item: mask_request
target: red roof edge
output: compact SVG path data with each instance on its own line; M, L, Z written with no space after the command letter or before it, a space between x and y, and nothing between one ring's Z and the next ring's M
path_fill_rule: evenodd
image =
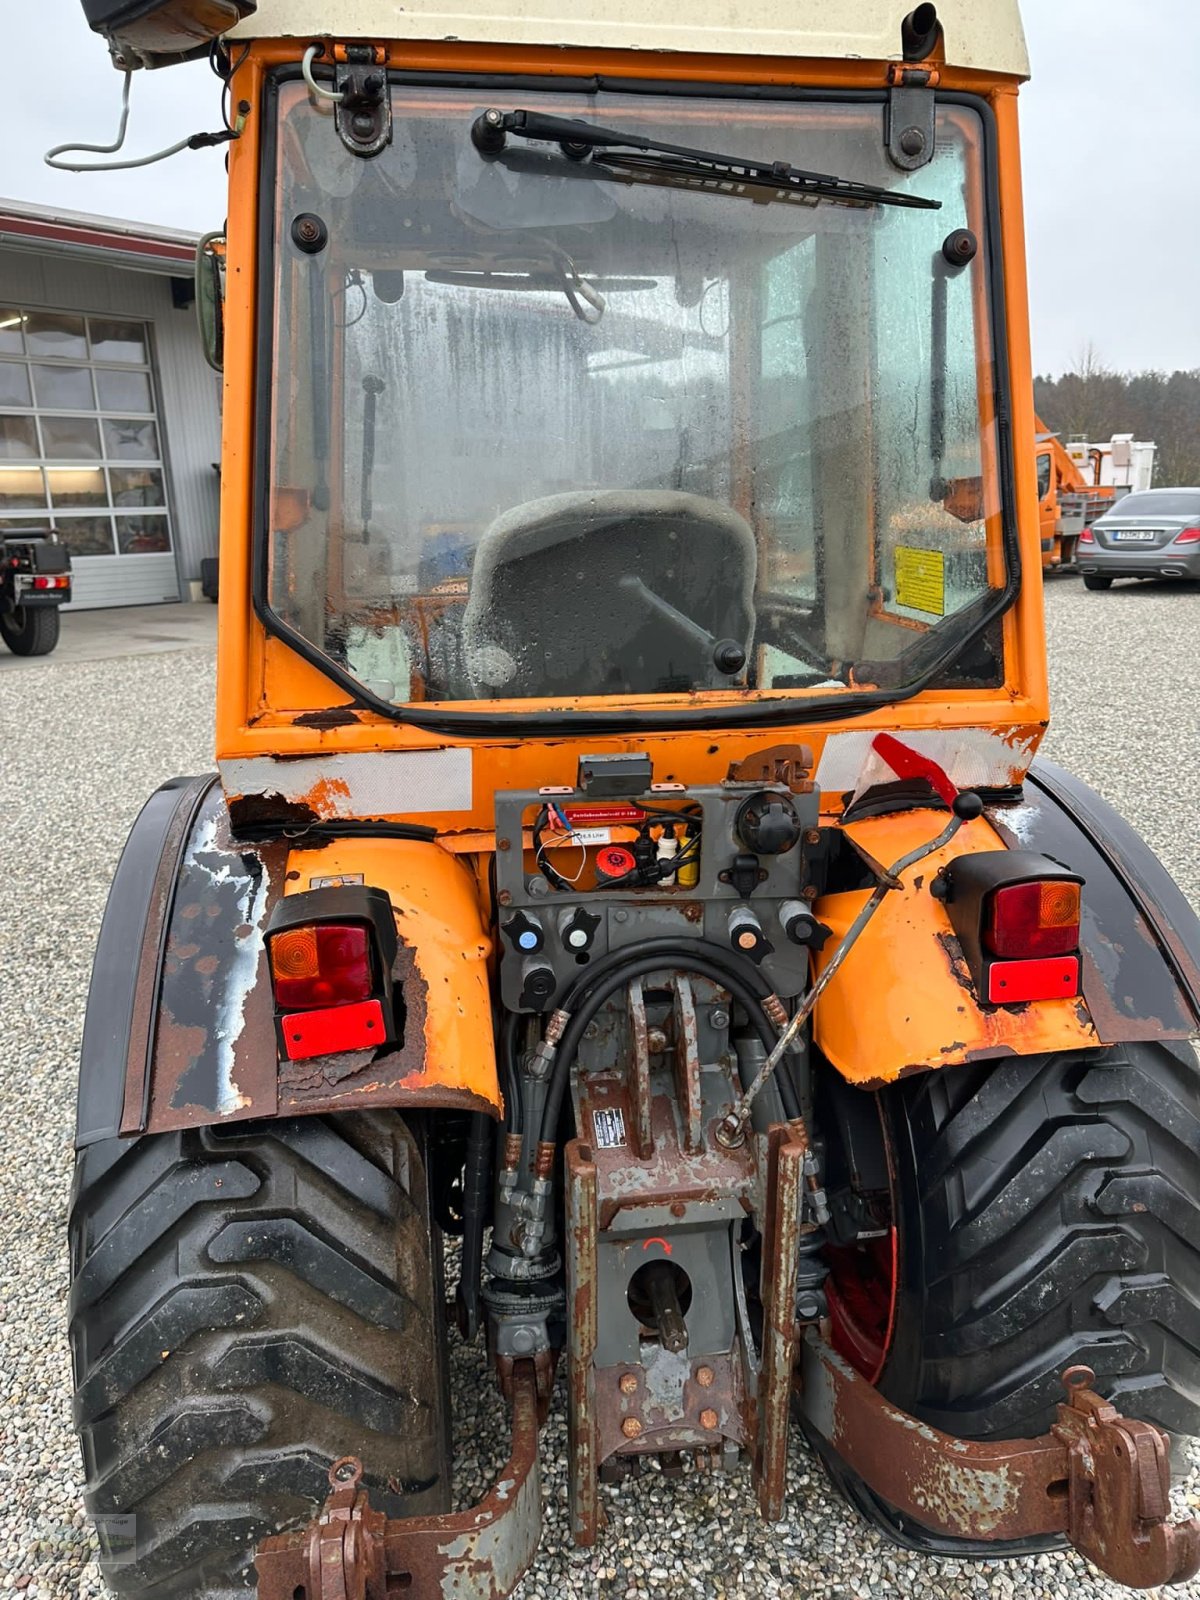
M32 242L41 241L91 249L102 249L115 254L149 258L166 263L177 262L190 268L195 258L194 246L143 235L139 236L93 226L15 216L0 209L0 236L28 238Z

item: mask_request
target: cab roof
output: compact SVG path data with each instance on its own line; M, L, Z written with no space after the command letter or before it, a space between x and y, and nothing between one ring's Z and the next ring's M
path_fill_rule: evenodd
M788 57L899 60L901 22L916 0L693 0L685 7L676 0L550 0L337 0L259 0L257 11L232 31L233 38L421 39L477 43L581 47ZM1029 63L1018 0L937 0L947 65L1022 78L1029 77Z

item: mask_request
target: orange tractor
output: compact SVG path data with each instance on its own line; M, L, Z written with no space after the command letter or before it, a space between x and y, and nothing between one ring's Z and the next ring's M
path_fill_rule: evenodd
M861 1514L912 1548L986 1557L1073 1545L1122 1584L1181 1583L1200 1569L1200 1524L1170 1518L1170 1437L1200 1428L1200 925L1146 845L1080 781L1035 757L1048 714L1016 109L1027 61L1016 3L754 5L596 6L346 0L84 0L126 71L208 48L223 85L230 188L226 243L202 248L199 305L224 388L217 774L169 782L145 804L117 869L95 959L80 1069L70 1315L78 1429L107 1580L120 1596L183 1599L256 1588L261 1600L499 1599L534 1559L540 1526L539 1425L557 1392L568 1413L570 1526L581 1545L600 1543L622 1479L643 1469L739 1472L768 1520L783 1514L790 1429L801 1429ZM512 1412L511 1459L478 1506L452 1509L449 1320L485 1349Z

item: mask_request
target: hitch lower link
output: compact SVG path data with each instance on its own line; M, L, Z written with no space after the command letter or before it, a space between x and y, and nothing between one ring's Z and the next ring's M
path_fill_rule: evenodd
M402 1593L408 1600L453 1594L456 1600L500 1600L514 1589L536 1553L541 1529L541 1490L538 1463L538 1378L533 1360L514 1362L511 1379L512 1431L509 1459L485 1497L469 1511L393 1520L373 1508L361 1484L362 1466L355 1458L343 1458L330 1468L331 1492L321 1512L305 1528L263 1539L255 1555L258 1600L390 1600Z
M968 1441L954 1438L896 1409L822 1340L809 1333L802 1345L800 1412L819 1449L835 1457L834 1475L852 1474L925 1533L985 1543L1062 1536L1094 1566L1119 1583L1135 1589L1183 1583L1200 1571L1200 1520L1171 1521L1169 1446L1167 1435L1150 1423L1125 1418L1091 1389L1096 1376L1087 1366L1072 1366L1062 1376L1067 1395L1048 1434L1032 1440Z
M1062 1534L1083 1556L1118 1583L1139 1588L1185 1582L1200 1569L1200 1521L1171 1521L1167 1437L1153 1425L1124 1418L1090 1388L1095 1376L1084 1366L1064 1373L1067 1396L1049 1433L1035 1440L973 1442L952 1438L899 1411L811 1330L802 1340L800 1412L810 1430L874 1491L927 1531L984 1543ZM452 1594L459 1600L499 1600L511 1593L535 1556L540 1534L541 1496L537 1456L538 1382L532 1361L517 1361L512 1373L512 1442L509 1460L485 1498L473 1510L434 1517L391 1520L373 1508L360 1483L362 1466L351 1457L335 1463L330 1472L331 1492L321 1512L307 1527L263 1540L256 1554L259 1600L386 1600L402 1592L413 1600Z

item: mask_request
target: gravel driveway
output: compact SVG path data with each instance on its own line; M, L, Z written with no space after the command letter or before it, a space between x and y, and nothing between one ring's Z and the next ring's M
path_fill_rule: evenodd
M95 662L46 662L33 671L0 658L0 724L5 730L0 802L5 888L0 900L0 1034L7 1048L0 1083L0 1567L0 1586L42 1600L104 1595L82 1511L64 1328L67 1285L65 1228L74 1110L74 1071L92 951L112 871L130 823L149 792L167 777L212 766L213 662L207 650ZM1128 1592L1093 1577L1076 1557L1045 1556L1016 1563L976 1564L917 1557L887 1545L844 1508L803 1446L792 1447L788 1521L769 1530L755 1516L748 1474L670 1482L655 1473L605 1494L610 1526L597 1552L574 1552L565 1527L565 1435L560 1398L544 1442L548 1515L541 1556L522 1590L523 1600L792 1596L828 1600L899 1595L941 1600L989 1595L1111 1600ZM1196 709L1200 704L1200 592L1180 587L1127 586L1091 595L1076 580L1057 580L1047 596L1055 715L1045 751L1089 780L1133 820L1166 858L1194 903L1200 903L1200 752ZM461 1496L473 1497L503 1453L503 1418L480 1353L455 1346ZM1199 1453L1182 1497L1200 1508Z

